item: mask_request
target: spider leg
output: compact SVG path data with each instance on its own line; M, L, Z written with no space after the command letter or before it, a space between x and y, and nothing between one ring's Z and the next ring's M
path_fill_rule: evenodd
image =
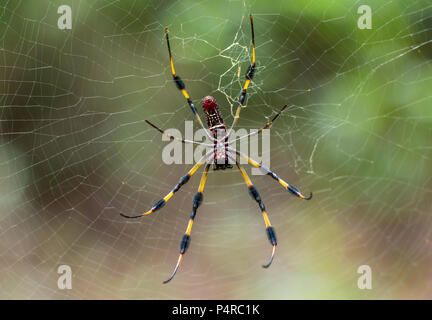
M276 120L285 109L287 106L286 104L273 118L273 119L260 129L256 131L235 139L229 142L229 146L239 140L252 136L258 135L259 134L265 129L269 128Z
M165 31L166 39L169 55L172 75L174 81L178 89L181 91L190 107L190 108L199 124L204 130L206 134L210 139L211 141L215 141L216 139L210 135L208 131L204 126L202 121L198 113L196 108L193 103L190 97L185 88L185 85L181 78L176 74L173 61L170 45L168 33L168 29L166 27Z
M180 247L180 252L178 260L173 272L168 279L163 282L165 284L172 280L176 273L180 265L182 259L189 246L190 242L190 235L195 216L196 216L196 212L198 208L201 204L203 199L203 192L207 177L209 169L211 164L209 162L205 167L198 190L194 197L192 210L186 230L181 242Z
M260 169L265 173L281 184L286 190L290 192L294 195L304 200L310 200L312 197L312 192L309 193L311 194L307 197L302 194L297 188L289 184L280 178L271 170L265 166L259 163L246 155L235 149L230 147L228 147L228 151L234 152L246 160L253 166Z
M204 162L205 162L209 155L213 153L213 149L205 155L190 169L186 175L182 176L176 186L163 198L154 204L151 209L141 214L135 216L131 216L120 213L120 215L126 218L139 218L146 215L150 214L162 208L166 203L182 186L188 182L190 178Z
M254 76L256 64L255 55L255 46L254 31L253 20L252 15L250 15L250 19L252 39L252 61L245 75L245 79L246 79L241 95L238 101L238 105L235 116L234 117L233 122L225 137L222 137L219 141L221 141L226 137L229 137L233 129L239 118L240 112L241 110L246 97L248 87L250 83Z
M209 144L198 142L193 140L189 140L181 138L178 138L168 134L163 130L159 128L155 125L150 122L151 121L145 120L147 124L148 124L152 127L157 130L162 134L166 136L172 140L175 140L184 143L188 143L206 146L208 147L212 147L214 146L213 144Z
M267 236L269 241L272 246L272 251L271 256L266 264L262 265L264 268L268 268L271 264L274 258L276 246L277 246L277 240L275 231L273 227L272 227L265 209L264 203L262 201L259 193L255 186L252 183L249 177L238 162L236 160L236 164L240 171L248 187L249 194L258 204L261 210L265 223Z

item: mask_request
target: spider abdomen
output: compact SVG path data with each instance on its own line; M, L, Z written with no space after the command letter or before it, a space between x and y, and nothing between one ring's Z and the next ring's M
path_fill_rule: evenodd
M202 105L206 118L208 127L212 134L215 139L220 139L227 136L226 127L224 122L220 111L216 102L215 98L211 96L206 96L203 100ZM232 166L229 162L227 152L227 145L228 139L226 138L219 141L214 141L214 170L224 170L228 168L232 168Z
M225 129L225 124L222 117L217 104L215 98L211 96L206 96L203 100L202 106L204 111L209 129L215 135L215 131L219 129Z

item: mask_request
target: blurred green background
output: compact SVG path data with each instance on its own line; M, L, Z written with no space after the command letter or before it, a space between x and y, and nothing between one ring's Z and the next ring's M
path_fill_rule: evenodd
M0 1L0 90L1 108L0 183L0 297L7 299L298 299L415 299L432 298L431 202L432 190L432 71L431 62L432 6L430 1L239 1L21 1ZM194 117L172 81L163 29L168 26L176 67L198 107L203 96L215 95L227 123L231 123L251 53L248 13L254 14L258 66L238 128L259 128L285 104L290 106L271 129L271 167L283 178L305 192L314 191L314 198L308 203L292 197L267 176L251 176L261 194L280 241L274 263L267 271L260 267L271 251L257 204L251 200L238 171L210 172L203 201L194 224L191 246L175 279L168 285L162 285L174 267L198 182L199 173L159 213L134 221L122 219L118 213L135 214L147 209L170 189L190 166L163 164L161 157L164 144L159 134L144 123L145 118L165 128L177 128L184 133L184 121ZM57 289L57 267L66 264L72 267L73 290ZM57 29L58 6L66 4L72 7L73 30ZM358 6L368 3L372 9L372 30L361 30L357 28ZM357 268L366 264L372 268L373 290L359 290Z

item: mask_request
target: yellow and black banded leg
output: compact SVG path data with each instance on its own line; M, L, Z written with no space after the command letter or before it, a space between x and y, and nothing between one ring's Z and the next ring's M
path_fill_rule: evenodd
M302 199L305 200L310 200L312 197L312 192L309 193L311 194L307 197L302 194L297 188L289 184L280 178L271 170L265 166L261 164L244 154L233 148L229 147L228 149L230 152L234 152L246 160L253 166L260 169L268 175L278 182L288 191L297 197Z
M243 169L236 160L236 164L240 171L248 187L249 194L258 204L261 210L265 223L267 236L269 241L272 246L272 252L271 256L269 260L263 267L268 268L271 264L273 260L277 244L277 240L275 231L273 227L272 227L265 209L264 203L262 201L259 193L255 186L252 183L246 172Z
M165 32L167 45L169 53L170 62L172 75L174 81L177 87L181 92L187 101L187 102L197 121L210 139L212 141L216 140L208 133L208 132L203 123L198 113L196 108L193 103L190 97L185 88L185 85L182 79L176 74L173 61L170 45L168 33L168 29L166 27Z
M252 59L251 63L246 72L245 77L245 83L240 97L238 101L238 105L234 119L232 124L227 134L228 137L237 122L239 118L240 112L244 103L249 85L254 76L255 72L256 65L255 54L255 49L254 28L252 15L250 15L250 19L252 39Z
M146 215L150 214L160 209L165 206L166 202L185 184L189 181L190 178L197 170L206 160L210 152L204 156L189 170L187 174L181 177L181 178L175 187L163 198L154 204L151 209L141 214L134 216L129 216L122 213L120 213L120 215L126 218L139 218Z
M163 282L165 284L172 280L176 273L180 265L182 259L189 246L190 242L190 235L195 216L196 216L196 212L198 208L201 204L203 199L203 192L207 177L210 166L210 164L207 164L203 173L199 187L197 192L194 197L193 202L192 210L188 224L184 235L181 241L180 248L180 252L176 266L174 270L168 279Z

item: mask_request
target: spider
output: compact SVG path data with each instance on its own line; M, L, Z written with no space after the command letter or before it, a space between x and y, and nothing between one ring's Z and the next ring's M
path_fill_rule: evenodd
M260 129L228 142L228 139L238 119L246 97L248 87L256 71L254 28L252 14L250 19L252 38L252 61L245 75L245 82L238 102L238 106L231 126L228 130L214 97L206 96L201 103L207 121L208 131L205 127L189 95L181 78L176 74L172 56L167 27L164 32L167 44L173 80L178 88L184 96L199 125L201 126L212 143L208 144L176 137L168 134L146 119L146 123L164 135L175 141L212 147L179 181L167 195L152 206L150 210L135 216L130 216L120 213L125 218L137 218L148 215L161 209L172 196L185 184L204 162L207 162L197 191L193 199L192 210L185 233L180 244L180 253L175 267L169 278L162 283L167 283L173 279L179 267L183 257L189 246L191 230L197 211L203 200L203 193L209 169L213 163L214 170L223 170L232 168L229 159L235 162L247 186L250 195L258 204L264 219L268 239L272 247L272 253L267 263L262 266L267 269L273 261L277 244L276 233L270 222L263 202L257 189L243 168L237 160L237 156L242 157L251 165L257 168L277 181L288 191L301 199L308 200L312 199L312 192L307 198L296 188L283 180L269 168L256 161L232 147L230 145L241 139L260 134L265 129L270 127L285 109L286 105L274 116L272 120Z

